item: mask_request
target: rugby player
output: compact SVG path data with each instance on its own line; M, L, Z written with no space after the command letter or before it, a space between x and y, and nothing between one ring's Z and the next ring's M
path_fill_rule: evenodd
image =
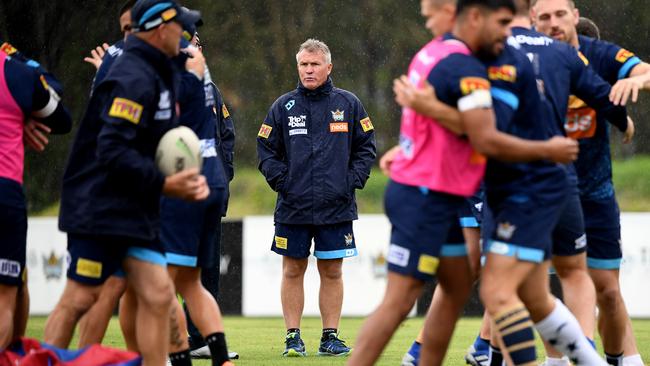
M567 133L580 141L581 151L576 166L579 180L580 196L584 214L588 246L588 265L596 288L599 311L598 325L607 359L610 364L621 365L626 354L636 365L641 360L633 337L625 336L630 333L631 325L620 291L618 276L622 255L620 239L620 217L612 180L608 122L603 115L585 106L581 100L572 97L566 125ZM577 35L575 27L579 18L579 12L572 0L536 0L531 13L538 30L558 40L569 43L583 54L597 73L613 86L610 96L614 103L625 104L630 96L635 102L639 90L647 88L650 75L650 66L629 51L611 43ZM624 142L631 140L634 132L634 124L629 119L627 126L617 125L625 134Z
M447 253L465 252L457 220L457 211L464 202L462 196L469 196L477 189L483 173L481 161L472 158L471 147L437 124L407 108L403 113L401 149L391 167L391 178L386 195L386 207L393 229L388 258L389 274L387 289L383 302L365 323L356 345L357 350L350 359L350 365L366 365L374 362L397 326L404 318L419 295L424 281L437 274L439 278L439 291L445 291L443 310L430 339L426 334L430 327L425 327L425 347L421 363L429 365L440 364L457 318L469 292L472 281L466 256L447 256ZM482 95L489 95L489 87L483 66L469 54L471 49L476 53L486 55L499 54L515 7L511 1L467 2L460 1L458 9L459 18L453 35L434 40L415 56L408 76L417 83L431 82L442 95L441 99L452 106L458 101L467 135L480 152L512 161L534 161L548 158L566 162L571 160L575 153L575 142L559 137L546 141L523 140L498 132L488 121L493 121L491 98L481 99ZM455 151L454 168L446 167L449 151ZM426 354L428 340L438 348ZM553 156L544 155L552 144ZM446 173L431 172L432 166ZM443 161L425 161L427 156ZM456 169L462 170L464 177L460 179ZM433 139L438 139L437 143L422 144ZM465 144L466 151L453 144Z

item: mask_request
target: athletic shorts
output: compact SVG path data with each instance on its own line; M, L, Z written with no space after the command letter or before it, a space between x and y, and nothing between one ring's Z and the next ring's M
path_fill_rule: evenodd
M465 204L461 207L459 212L460 226L463 228L480 228L482 220L482 209L484 197L484 191L482 187L476 194L469 198L467 198Z
M166 262L159 243L153 243L139 239L116 236L78 234L68 233L68 252L70 261L67 273L67 277L83 284L94 286L101 285L111 275L120 275L123 260L127 257L132 257L139 260L159 265L166 266Z
M483 213L484 217L482 230L484 253L492 253L500 255L515 257L521 261L540 263L550 258L552 247L552 233L567 202L568 190L560 190L551 194L547 191L542 199L535 195L518 194L502 197L492 197L488 194L488 207L484 207Z
M11 180L0 178L0 226L0 284L11 286L19 286L23 284L25 276L26 266L27 213L24 195L22 188L19 183Z
M448 257L467 256L467 251L459 222L459 210L465 203L465 198L461 197L432 191L427 189L410 186L390 181L387 187L385 195L385 207L386 213L392 225L390 244L387 259L389 271L407 275L423 281L431 280L436 273L441 257Z
M296 258L305 258L309 257L312 244L314 241L314 250L313 255L319 259L338 259L356 256L358 254L355 243L352 221L326 225L296 225L279 223L275 222L275 235L272 243L271 250L281 255Z
M210 195L206 200L199 202L187 202L179 199L167 198L161 198L161 240L165 253L167 263L171 265L191 267L211 268L215 267L220 255L218 251L220 237L221 215L225 197L224 189L211 188Z
M585 229L582 208L578 192L570 192L567 203L561 213L560 218L552 233L553 243L553 249L552 254L559 256L571 256L583 253L587 250L587 237L585 233Z
M621 233L620 222L620 213L618 205L614 196L609 199L596 201L584 200L581 202L585 217L585 222L588 246L587 255L588 267L594 269L607 269L605 270L619 269L622 259Z

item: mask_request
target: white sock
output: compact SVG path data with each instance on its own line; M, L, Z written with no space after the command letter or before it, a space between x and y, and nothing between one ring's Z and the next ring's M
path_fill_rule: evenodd
M568 359L563 357L564 358L558 358L548 357L547 355L544 365L547 366L570 366L570 363Z
M556 299L555 307L551 313L544 319L536 324L535 326L540 335L556 349L569 357L572 362L579 366L583 365L594 366L607 366L607 364L592 347L584 335L576 319L570 312L562 302Z
M636 355L625 356L623 360L623 366L644 366L644 364L640 354L634 354Z

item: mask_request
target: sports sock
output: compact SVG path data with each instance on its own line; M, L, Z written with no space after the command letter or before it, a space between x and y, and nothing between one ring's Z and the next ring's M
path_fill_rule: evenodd
M644 364L642 358L640 354L634 354L636 355L625 356L623 359L623 366L644 366Z
M533 324L529 314L523 304L519 303L514 307L494 317L497 328L502 338L506 349L515 365L536 365L536 353L533 328Z
M500 349L497 347L490 344L489 347L489 365L492 366L502 366L503 362L503 356Z
M475 350L478 351L486 351L490 348L489 340L482 338L478 335L475 340L474 344L473 345Z
M535 325L540 335L556 349L569 357L572 362L578 366L584 365L595 366L607 366L605 362L591 346L583 334L578 322L575 318L561 301L556 298L554 310L545 318Z
M544 365L547 366L570 366L570 362L565 358L560 358L548 357L547 355Z
M190 354L190 350L188 349L186 350L169 354L169 359L171 363L172 366L191 366L192 364Z
M421 345L419 342L415 341L414 341L411 346L408 352L410 355L419 360L420 353L421 349Z
M322 334L321 341L324 341L328 339L330 334L336 334L338 333L338 329L334 328L325 328L322 330Z
M228 352L224 333L218 332L207 336L205 340L210 350L211 354L212 362L212 366L222 366L225 362L229 361Z
M623 366L623 362L624 354L621 352L620 354L614 355L605 352L606 360L609 365L618 366Z
M287 329L287 335L292 333L296 333L300 334L300 329L298 328L291 328Z

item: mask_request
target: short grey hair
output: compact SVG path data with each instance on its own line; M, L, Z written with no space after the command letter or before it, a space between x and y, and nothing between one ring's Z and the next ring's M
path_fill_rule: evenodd
M296 61L299 62L299 56L302 51L311 52L321 52L324 54L326 63L331 65L331 53L329 47L325 43L321 41L316 39L310 38L300 45L299 49L296 55Z

